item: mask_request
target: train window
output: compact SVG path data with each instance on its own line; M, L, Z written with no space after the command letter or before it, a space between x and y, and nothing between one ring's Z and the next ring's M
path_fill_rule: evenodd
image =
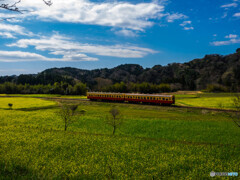
M168 101L168 97L166 100Z
M165 100L165 98L162 99Z

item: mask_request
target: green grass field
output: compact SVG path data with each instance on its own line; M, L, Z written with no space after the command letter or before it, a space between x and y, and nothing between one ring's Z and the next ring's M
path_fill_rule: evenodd
M197 94L197 93L195 94L176 94L176 104L182 106L182 105L184 106L203 107L213 108L226 109L234 109L233 102L234 94L226 93L203 93Z
M49 94L0 94L0 97L9 97L13 96L20 97L28 97L32 98L31 97L35 98L39 97L40 98L69 98L84 99L88 98L86 96L76 95L65 95Z
M239 172L240 158L240 130L226 114L218 112L157 106L92 102L79 101L78 111L85 109L87 113L83 116L79 116L77 122L69 126L67 132L64 131L64 124L58 115L59 109L56 102L32 98L5 98L0 98L0 179L123 179L208 179L210 171L223 172ZM103 122L109 115L109 111L113 105L117 105L124 123L116 132L116 135L112 136L112 129ZM12 101L14 110L9 110L8 105Z

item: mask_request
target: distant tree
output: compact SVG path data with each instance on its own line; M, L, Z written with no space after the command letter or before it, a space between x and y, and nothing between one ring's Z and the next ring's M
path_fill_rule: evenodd
M117 128L122 125L123 121L120 117L120 112L118 108L114 106L114 108L113 106L109 112L111 116L111 118L107 118L105 122L107 123L105 124L112 126L113 130L113 136L115 133Z
M99 77L98 77L93 80L95 80L97 84L96 85L96 89L99 91L101 91L105 88L112 85L112 81L110 79L106 79Z
M206 91L209 92L228 92L228 91L227 87L223 86L224 85L214 84L210 84L209 86L208 84Z
M78 95L86 95L87 89L87 88L86 84L80 83L78 83L74 85L73 90L73 94Z
M77 116L76 111L78 107L78 105L70 105L62 104L59 112L58 113L58 114L63 121L64 123L64 130L67 131L68 126L73 123L77 121L76 114ZM83 110L82 110L78 113L81 115L82 115L87 111Z
M160 84L159 87L160 92L170 92L171 90L171 88L169 84Z
M12 109L13 104L11 103L8 104L10 110L11 109Z

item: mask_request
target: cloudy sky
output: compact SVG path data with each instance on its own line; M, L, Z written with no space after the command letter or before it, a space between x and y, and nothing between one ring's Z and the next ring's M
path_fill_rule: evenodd
M165 65L169 63L178 62L186 62L196 58L201 58L206 54L224 54L234 53L236 49L240 47L240 0L199 0L195 1L189 0L123 0L108 0L104 1L96 0L53 0L53 4L49 7L44 4L42 0L23 0L18 5L19 9L24 10L22 14L4 10L0 8L0 75L5 75L33 73L39 72L48 68L57 67L75 67L83 69L92 69L108 67L114 67L121 64L139 64L145 67L151 67L157 64ZM11 4L14 0L4 0L3 2Z

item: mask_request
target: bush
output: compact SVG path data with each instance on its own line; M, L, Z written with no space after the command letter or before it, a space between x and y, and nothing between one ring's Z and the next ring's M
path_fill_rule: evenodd
M210 84L212 85L208 85L206 90L204 91L209 92L228 92L229 91L227 87L221 85L215 84Z

